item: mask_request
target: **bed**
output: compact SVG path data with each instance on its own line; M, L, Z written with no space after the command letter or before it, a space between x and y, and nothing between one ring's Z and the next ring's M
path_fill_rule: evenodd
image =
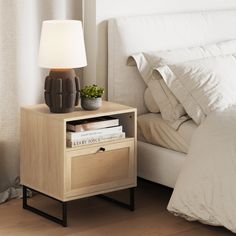
M115 19L110 19L108 23L108 100L121 103L132 106L137 108L139 117L149 113L144 101L144 94L147 87L136 67L129 64L129 56L137 54L141 52L148 52L172 50L180 48L196 47L203 45L209 45L236 39L236 27L230 27L236 25L236 10L229 10L225 11L218 11L160 15L126 17ZM186 153L179 151L171 150L167 148L152 144L151 142L147 143L144 139L140 138L138 142L138 176L166 186L174 188L178 179L177 186L187 192L184 186L185 182L180 183L179 179L184 167L188 161ZM216 145L215 139L208 135L212 129L220 136L223 129L215 131L214 127L208 128L214 123L216 127L217 122L224 126L223 118L234 127L234 121L231 122L234 116L234 111L229 111L228 114L209 119L210 121L203 123L204 117L193 119L197 125L202 124L195 138L195 144L192 149L202 149L196 143L201 144L206 149L202 156L206 157L207 151L206 143L209 139L209 147ZM182 213L182 216L190 220L198 220L204 223L215 225L223 225L234 232L236 231L236 222L216 217L217 213L212 213L214 216L206 214L201 205L200 208L187 213ZM170 75L168 72L165 81L171 88L172 85ZM166 73L166 67L156 69L161 75ZM187 118L177 125L176 131L189 119ZM230 147L231 154L228 151L229 157L234 151L234 142ZM201 138L199 133L204 133L208 140ZM176 205L174 207L170 205L174 213L181 215L181 213L173 210ZM176 194L175 198L187 198ZM231 215L234 220L235 215L227 212L228 216ZM212 64L207 61L201 64L204 69L204 63ZM202 218L196 214L198 209ZM176 95L181 95L176 88ZM199 161L195 163L201 168ZM211 195L212 200L212 193L208 192L208 196ZM223 150L217 148L219 153ZM232 133L229 137L233 140ZM224 204L223 208L219 208L223 213ZM228 149L224 148L225 154ZM202 216L204 212L206 219ZM217 65L221 65L219 60ZM199 186L193 186L197 189ZM181 201L177 202L181 205ZM224 165L221 159L222 166ZM223 127L229 129L229 127Z
M143 51L167 50L198 45L203 45L220 41L236 38L236 29L229 27L229 22L232 24L236 22L236 11L215 11L211 12L186 13L180 14L158 15L131 17L127 17L109 20L108 25L108 100L122 103L138 108L138 114L148 113L144 103L143 96L146 86L142 80L136 68L127 65L127 60L130 55ZM138 144L138 176L173 188L180 170L186 158L186 154L139 141Z

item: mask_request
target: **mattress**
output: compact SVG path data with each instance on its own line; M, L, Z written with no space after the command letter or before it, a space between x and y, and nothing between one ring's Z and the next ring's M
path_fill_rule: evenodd
M188 151L192 136L197 127L197 125L191 119L184 122L180 126L177 130L173 129L165 120L163 120L160 113L156 114L152 113L147 113L139 116L138 119L138 140L148 143L156 145L179 152L188 153Z

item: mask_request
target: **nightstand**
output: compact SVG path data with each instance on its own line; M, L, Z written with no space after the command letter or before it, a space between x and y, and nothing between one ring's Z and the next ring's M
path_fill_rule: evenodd
M136 143L136 109L126 106L114 103L103 101L103 105L99 110L91 111L85 111L78 107L74 112L61 114L50 113L48 107L44 104L21 108L21 138L20 169L21 183L23 186L23 208L34 212L58 223L67 227L67 202L85 197L103 194L124 189L130 189L130 202L126 204L102 195L107 199L130 209L134 211L134 188L137 184ZM119 122L126 134L126 138L122 139L106 141L94 144L84 145L72 148L66 147L66 126L67 122L98 117L111 116L119 119ZM50 215L34 207L30 206L27 202L27 189L35 191L52 198L60 202L62 206L62 218L58 218Z

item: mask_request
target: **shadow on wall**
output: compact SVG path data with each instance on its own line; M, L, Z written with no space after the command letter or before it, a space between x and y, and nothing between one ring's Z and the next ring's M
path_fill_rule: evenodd
M10 143L11 142L6 142L0 141L0 192L1 192L5 190L10 186L14 185L15 180L17 176L18 174L19 176L19 144L14 142ZM8 148L11 147L13 148ZM17 156L17 161L16 159Z
M7 181L6 164L5 156L6 157L5 151L6 153L4 146L4 142L0 142L0 192L6 189L9 185L9 181Z
M97 84L100 86L105 88L105 92L104 96L107 100L108 94L107 95L108 89L108 44L108 23L107 21L103 21L98 24L98 40L97 45L98 43L97 50L97 66L96 71L97 75Z
M0 143L0 204L1 204L11 199L16 198L21 198L22 196L22 188L20 185L20 177L18 176L14 178L16 179L12 179L12 170L15 170L14 165L16 162L19 163L15 160L11 160L15 155L14 151L20 149L16 146L15 149L12 153L9 153L7 146L12 144L1 142ZM15 172L13 172L13 173L17 173Z

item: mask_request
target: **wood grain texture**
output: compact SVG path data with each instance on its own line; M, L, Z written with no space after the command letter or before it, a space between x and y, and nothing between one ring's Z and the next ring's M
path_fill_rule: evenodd
M98 194L136 186L136 171L137 167L136 146L136 109L118 104L109 102L103 102L103 106L99 110L93 111L85 111L78 108L76 112L61 114L50 113L47 107L43 104L27 107L21 109L21 183L36 190L63 201L67 201ZM86 145L73 148L66 148L66 122L73 120L78 120L103 116L111 115L120 119L120 123L123 127L123 131L127 134L127 138L118 140L113 140L104 142L97 144ZM106 152L97 154L96 153L101 146L105 146ZM101 176L102 169L105 170L106 176ZM113 172L110 168L116 168Z
M92 197L73 201L68 203L68 219L69 223L68 228L64 228L44 218L30 212L22 209L22 200L13 200L1 205L0 206L0 217L1 221L0 228L0 236L80 236L236 236L222 227L213 227L194 222L187 221L180 217L177 217L169 213L166 208L172 192L171 190L159 185L140 181L136 190L136 210L132 212L122 208L96 197ZM31 204L56 216L61 217L61 212L58 203L50 199L38 195L29 200ZM113 193L112 197L126 202L128 191L124 191Z
M76 107L74 112L68 113L54 114L56 113L50 113L49 109L45 104L41 104L27 107L28 110L29 108L32 112L39 113L48 117L51 118L63 121L70 121L75 120L84 119L102 116L106 116L118 114L123 113L133 112L137 110L136 109L131 107L119 104L106 101L102 101L102 106L98 110L90 111L83 110L80 106Z
M21 183L39 191L59 199L62 199L63 193L64 167L64 122L49 118L47 116L41 115L31 112L31 110L22 108L21 111L21 135L20 168Z
M125 148L112 150L101 153L85 155L72 158L71 165L71 189L79 189L83 188L95 186L98 188L100 184L104 184L112 182L116 182L120 180L127 179L129 176L129 148L127 147ZM114 187L118 187L117 184L114 184Z
M89 196L108 191L115 191L119 189L136 186L136 180L134 164L135 163L134 150L134 139L128 139L129 141L118 142L114 142L111 144L104 144L91 147L92 148L84 149L80 152L76 151L67 153L67 172L66 176L68 177L67 182L68 186L67 187L68 192L65 194L68 199L77 195L79 199L85 196ZM101 146L106 150L103 152L98 152Z

